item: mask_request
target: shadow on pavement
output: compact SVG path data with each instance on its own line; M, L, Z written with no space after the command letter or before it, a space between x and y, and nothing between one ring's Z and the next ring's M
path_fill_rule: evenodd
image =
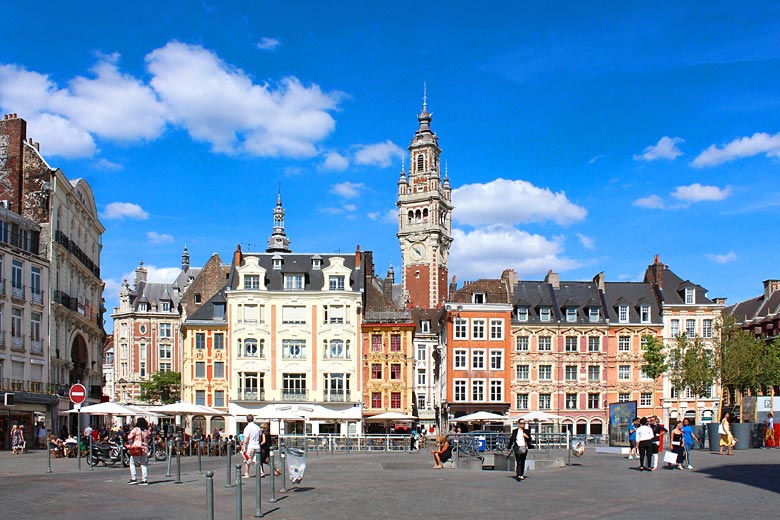
M317 488L311 487L295 487L297 488L293 488L293 492L298 493L300 493L314 490Z
M780 464L762 464L758 465L742 464L720 466L699 470L695 472L709 475L712 477L720 480L743 484L778 493L780 493L780 480L777 476L780 472Z

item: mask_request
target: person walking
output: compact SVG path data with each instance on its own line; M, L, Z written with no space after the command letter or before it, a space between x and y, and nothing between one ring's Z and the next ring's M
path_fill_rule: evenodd
M672 431L670 437L670 450L678 456L676 457L677 468L681 470L684 469L683 463L685 456L683 441L682 423L678 422Z
M254 459L255 454L261 449L261 429L254 421L254 416L250 414L246 416L247 424L243 431L243 440L242 445L244 453L244 457L243 466L244 464L243 478L250 478L249 469L250 465Z
M691 450L692 450L694 441L698 443L699 441L698 437L694 434L694 430L689 419L685 418L682 424L683 440L686 463L689 470L693 470L694 468L691 461Z
M149 426L145 418L141 417L137 419L135 427L130 431L127 437L128 451L130 455L130 473L131 477L128 483L132 485L137 484L144 486L148 485L148 462L147 451L150 435ZM141 483L137 482L136 462L141 466Z
M13 454L18 454L22 453L24 441L23 440L23 432L18 425L13 425L10 433L11 437L11 441L12 451Z
M720 436L719 447L719 454L723 455L724 448L727 448L727 455L733 455L733 447L738 440L733 437L730 426L731 412L727 412L724 416L720 424L718 432Z
M524 474L528 450L531 446L531 434L530 429L525 429L525 421L519 418L517 422L517 427L513 430L508 443L508 449L514 452L516 463L515 474L515 480L520 481L525 480Z
M649 425L654 433L653 445L652 465L651 470L656 470L658 466L659 454L663 452L663 447L664 435L669 431L662 425L658 416L651 416L649 419Z
M774 421L772 412L768 412L767 417L765 434L764 435L764 448L773 448L777 447L777 442L775 438L774 431Z
M630 450L628 458L630 460L637 458L638 460L638 449L636 439L636 430L639 425L639 418L635 417L629 425L628 427L629 437Z
M636 432L636 439L638 446L640 464L639 467L639 471L652 471L652 458L654 446L654 435L653 430L649 424L647 418L644 417L640 419L640 425Z
M269 423L261 423L260 453L261 462L260 471L261 477L267 476L263 469L263 464L270 464L270 452L272 443L269 431Z

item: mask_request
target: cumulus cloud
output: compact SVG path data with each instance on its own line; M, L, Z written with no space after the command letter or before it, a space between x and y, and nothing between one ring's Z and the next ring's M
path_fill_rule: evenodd
M155 244L160 244L173 243L175 238L172 235L164 233L158 233L154 231L146 232L146 236L150 243Z
M576 235L583 247L587 249L591 250L595 248L595 243L594 239L585 235L578 233Z
M664 136L659 140L657 144L648 146L643 150L641 154L636 154L633 156L634 160L653 161L660 159L672 160L684 153L676 145L684 142L684 139L677 137L672 137Z
M391 141L388 140L382 143L362 145L357 145L354 155L354 163L362 165L369 165L378 166L382 168L388 167L397 160L403 159L405 151Z
M354 183L347 181L340 183L336 184L331 188L331 192L340 196L344 198L355 198L359 196L361 190L366 186L362 183Z
M367 213L367 217L371 220L375 221L389 224L398 225L399 217L398 213L398 209L391 209L383 212L378 211L376 212L371 212Z
M132 289L134 284L135 276L134 270L132 270L121 274L118 278L114 277L104 279L105 287L103 294L108 309L118 306L119 294L122 282L126 280ZM153 265L144 264L144 267L147 271L147 281L154 283L172 283L181 271L181 267L157 267Z
M498 223L508 225L536 222L553 221L561 225L566 225L583 220L588 210L569 201L564 192L553 193L550 189L537 187L527 181L519 180L509 180L500 178L487 183L465 185L452 191L453 204L458 208L453 217L460 223L476 226L478 225Z
M108 219L126 219L143 220L148 219L149 214L138 205L133 203L123 202L113 202L106 205L103 214L103 218Z
M329 152L325 154L325 158L322 164L322 168L327 170L342 171L349 167L349 159L345 156L337 152Z
M335 121L329 112L337 109L340 93L324 93L317 85L305 86L295 77L284 77L277 85L257 84L245 72L226 63L213 52L203 47L172 41L146 55L147 68L153 76L150 83L167 107L169 116L174 122L184 127L194 139L210 143L214 151L226 153L242 151L251 155L267 157L311 157L317 153L315 144L331 133L335 127Z
M634 205L640 207L652 209L665 209L665 204L663 200L660 196L656 195L651 195L646 197L637 199L633 202Z
M719 147L713 144L697 156L691 163L693 167L699 168L715 166L738 159L750 157L763 154L767 157L776 157L780 156L780 133L772 135L765 133L758 132L750 136L741 137L734 140Z
M736 260L738 255L733 251L729 251L728 253L722 254L705 254L706 258L711 261L720 264L725 264L730 263Z
M353 204L346 204L336 207L325 207L322 211L328 214L335 215L343 215L353 213L357 210L357 206Z
M453 241L450 259L450 273L456 274L463 279L472 279L482 277L498 277L504 269L513 268L520 275L541 275L551 269L559 272L578 267L579 262L562 256L564 237L556 237L549 239L537 234L531 234L509 226L496 225L465 232L460 229L453 229Z
M255 46L260 50L266 50L271 51L277 48L281 43L279 39L271 37L262 37L260 41Z
M117 171L123 169L122 165L108 160L104 158L100 158L91 165L95 169L105 171Z
M687 186L679 186L671 194L672 197L689 202L712 201L718 201L727 198L731 192L731 188L719 188L715 186L706 186L699 183L695 183Z

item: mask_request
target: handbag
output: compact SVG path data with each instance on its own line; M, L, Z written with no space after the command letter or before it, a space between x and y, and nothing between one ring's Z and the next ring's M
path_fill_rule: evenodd
M134 457L141 456L145 453L145 450L143 446L127 445L125 447L128 452L129 455Z
M671 451L666 451L664 454L664 462L670 464L677 464L677 454Z

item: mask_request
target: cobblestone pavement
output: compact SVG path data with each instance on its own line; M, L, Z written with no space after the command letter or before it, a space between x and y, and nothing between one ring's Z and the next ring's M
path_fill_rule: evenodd
M431 518L500 517L532 516L535 520L554 519L636 518L650 514L657 517L672 515L746 518L775 515L780 497L780 450L737 450L734 456L721 456L701 451L694 451L695 471L660 469L654 472L637 472L636 463L618 455L598 454L590 449L570 467L532 471L524 482L513 481L509 472L456 469L432 470L431 455L420 453L310 455L304 483L277 494L278 502L270 504L270 478L262 479L262 511L267 518L287 519L396 518L403 517ZM197 473L197 459L182 458L182 484L175 484L176 468L174 463L171 477L166 477L166 462L150 466L149 487L127 485L128 469L98 467L92 472L84 462L79 473L75 459L52 459L53 473L47 474L46 453L39 451L20 456L0 451L0 518L78 520L89 518L134 519L157 518L193 520L206 517L205 476ZM214 469L215 519L236 519L235 487L226 489L226 458L203 459L203 470ZM250 479L243 484L243 518L251 518L255 510L255 478Z

